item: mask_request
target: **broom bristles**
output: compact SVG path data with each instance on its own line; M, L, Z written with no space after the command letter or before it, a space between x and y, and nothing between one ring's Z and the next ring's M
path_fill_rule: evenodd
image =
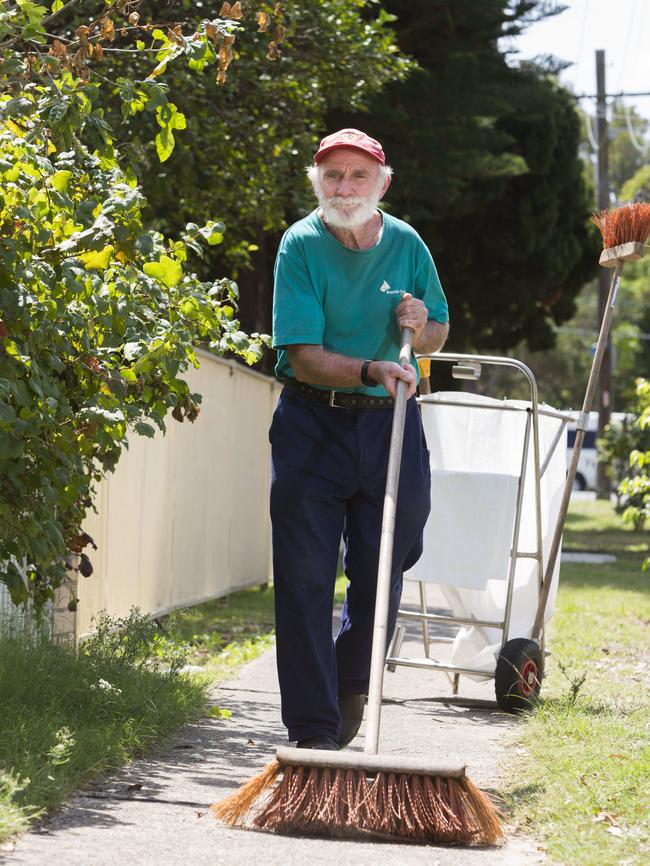
M487 795L467 777L463 777L463 786L470 802L472 812L479 820L482 830L483 837L488 840L485 844L495 844L504 839L504 831L501 821L502 813Z
M244 823L257 799L270 788L282 768L283 776L253 821L254 827L286 834L325 835L350 837L368 836L417 842L492 846L500 843L504 837L500 810L468 777L450 777L388 772L380 772L369 778L364 770L308 767L274 762L235 793L211 808L214 815L230 825Z
M212 804L209 810L219 819L231 826L243 824L257 801L274 783L282 768L281 764L276 759L270 763L259 773L239 788L232 794L217 803Z
M645 243L650 233L650 203L639 202L612 209L606 209L591 216L591 221L598 226L603 238L603 247L607 249L630 242Z

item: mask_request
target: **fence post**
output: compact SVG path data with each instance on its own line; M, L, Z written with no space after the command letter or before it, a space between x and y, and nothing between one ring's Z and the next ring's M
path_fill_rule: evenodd
M55 591L55 596L52 606L52 640L56 643L68 644L72 646L76 645L77 631L77 615L76 610L78 599L77 593L78 583L78 576L77 572L70 570L62 583Z

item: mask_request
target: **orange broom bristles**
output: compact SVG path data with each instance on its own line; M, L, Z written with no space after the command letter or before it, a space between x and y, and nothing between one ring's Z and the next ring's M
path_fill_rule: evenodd
M282 768L278 760L273 760L263 770L246 783L242 785L232 794L217 803L211 805L210 810L218 819L231 826L236 826L244 823L256 802L274 783Z
M369 778L363 770L357 769L281 765L276 760L236 792L220 802L211 806L212 814L231 826L243 825L257 804L258 813L251 821L256 828L291 835L296 834L345 837L370 837L433 844L437 843L491 846L499 844L504 838L500 811L489 798L465 776L458 778L407 773L379 772ZM281 771L283 776L271 791L273 783Z
M604 210L591 216L591 220L599 229L603 238L603 247L607 249L631 242L645 243L650 233L650 203L644 203L640 202L621 206L617 208Z

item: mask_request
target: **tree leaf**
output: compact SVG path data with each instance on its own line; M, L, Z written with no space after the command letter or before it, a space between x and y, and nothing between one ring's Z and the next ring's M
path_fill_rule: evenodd
M0 421L10 423L14 421L16 417L15 409L11 406L5 403L0 403Z
M134 429L137 434L152 438L155 436L156 432L155 428L149 424L145 422L139 421L134 425Z
M160 162L164 162L170 157L175 145L175 140L171 128L165 127L156 135L155 140L156 149Z
M105 270L108 266L114 251L113 245L109 245L98 251L91 251L78 256L88 270Z
M128 342L123 346L122 352L126 360L131 361L138 357L142 350L142 345L138 342ZM123 371L123 376L126 372L128 371ZM135 379L135 375L133 374L133 379Z
M146 274L160 281L169 288L175 287L181 281L183 274L181 265L173 259L163 254L158 262L145 263L143 269Z
M51 184L57 191L62 192L66 191L71 177L73 173L67 170L59 170L52 175L49 180Z

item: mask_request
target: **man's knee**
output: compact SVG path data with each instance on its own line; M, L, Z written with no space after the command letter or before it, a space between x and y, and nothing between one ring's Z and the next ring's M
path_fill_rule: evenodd
M408 552L405 558L403 569L405 572L414 566L420 558L423 552L423 537L421 532L417 539Z

